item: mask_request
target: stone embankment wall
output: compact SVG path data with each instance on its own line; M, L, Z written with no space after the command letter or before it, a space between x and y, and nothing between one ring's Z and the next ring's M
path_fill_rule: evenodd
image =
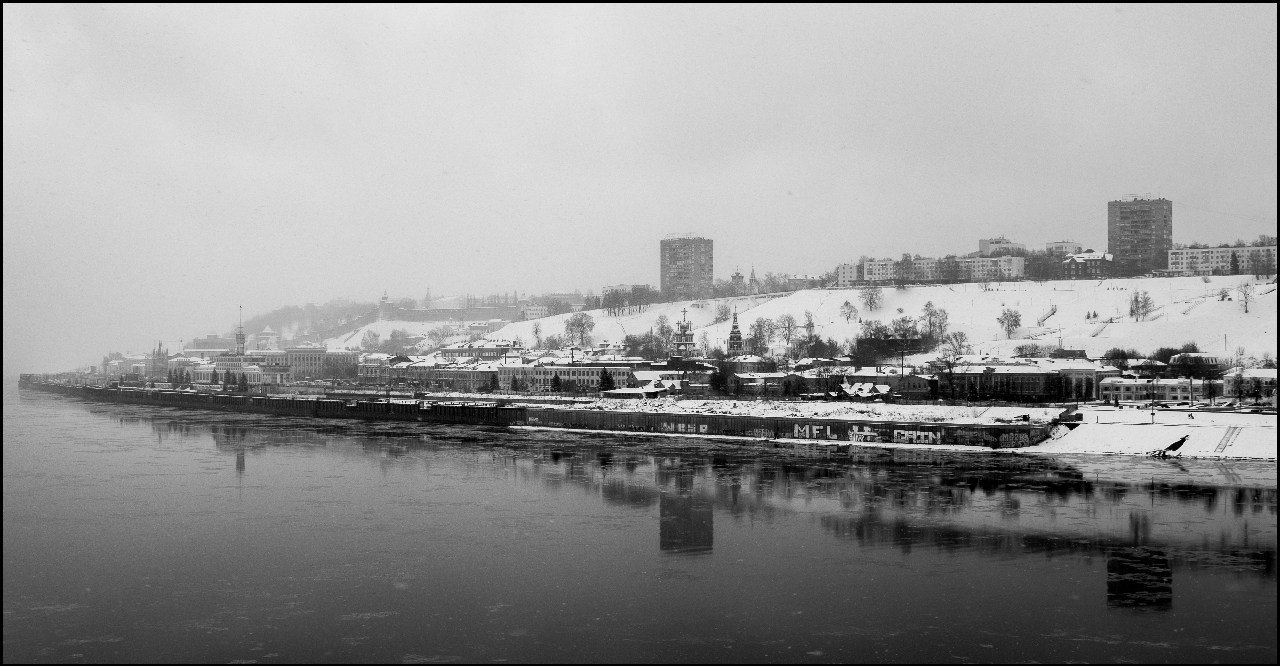
M999 448L1030 446L1047 439L1053 424L986 424L982 425L809 418L720 415L528 408L526 412L527 425L578 429L743 437L757 439L795 439L850 443L901 443L976 446Z
M834 419L637 412L506 405L501 403L315 399L298 397L200 393L166 390L81 386L28 382L23 387L75 396L96 401L294 416L412 421L499 426L521 425L558 428L668 434L728 436L755 439L790 439L849 444L900 443L975 446L993 448L1026 447L1046 440L1054 424L961 424Z

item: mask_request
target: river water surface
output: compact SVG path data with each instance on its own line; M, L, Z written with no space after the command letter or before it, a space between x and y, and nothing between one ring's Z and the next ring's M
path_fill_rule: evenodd
M1090 466L1086 461L1003 454L969 455L869 449L841 459L815 459L695 439L296 419L92 403L19 389L7 380L4 392L4 662L20 662L860 662L1276 662L1276 463L1230 462L1225 486L1168 481L1148 467Z

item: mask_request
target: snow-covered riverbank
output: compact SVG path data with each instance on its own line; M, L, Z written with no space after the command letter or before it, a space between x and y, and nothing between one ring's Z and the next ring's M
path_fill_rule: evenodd
M1118 409L1107 407L1082 408L1083 423L1072 431L1058 430L1059 435L1024 451L1034 453L1074 453L1144 455L1158 449L1163 449L1183 437L1187 438L1177 452L1184 458L1213 459L1246 459L1277 460L1277 415L1273 414L1194 412L1160 410Z
M628 411L655 413L730 415L735 416L788 417L930 423L973 424L1025 423L1047 424L1062 413L1062 408L914 405L871 403L714 400L678 400L669 398L646 400L601 399L573 406L579 409Z

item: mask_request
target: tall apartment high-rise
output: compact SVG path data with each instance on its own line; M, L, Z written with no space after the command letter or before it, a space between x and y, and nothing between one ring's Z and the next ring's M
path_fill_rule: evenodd
M1109 201L1108 206L1108 252L1113 255L1115 274L1121 276L1143 274L1154 270L1167 268L1168 253L1172 246L1172 202L1166 199L1143 199L1135 197L1130 200Z
M713 269L713 257L712 240L689 234L676 234L667 237L660 241L660 287L664 297L676 300L708 298L712 295Z

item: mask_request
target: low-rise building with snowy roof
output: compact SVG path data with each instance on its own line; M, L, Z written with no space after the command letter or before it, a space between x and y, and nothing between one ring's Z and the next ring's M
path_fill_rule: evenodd
M1176 372L1176 366L1192 366L1197 365L1210 366L1220 370L1226 367L1228 360L1221 356L1215 353L1197 352L1184 352L1172 356L1169 362L1169 366L1174 366Z
M1277 399L1277 368L1250 368L1236 367L1228 370L1224 373L1224 387L1226 396L1245 400L1256 403L1262 402L1275 406Z
M782 386L789 373L781 372L746 372L742 373L733 373L728 379L728 389L734 393L745 393L753 395L776 395L781 393Z
M1061 387L1064 399L1099 399L1099 384L1102 379L1109 377L1118 377L1123 374L1120 369L1100 361L1084 359L1050 358L1033 358L1025 360L1027 365L1038 367L1058 373L1065 383Z
M503 340L481 340L473 342L462 342L449 345L438 351L447 359L477 358L483 360L490 360L502 357L513 351L521 349L519 345L511 341Z
M1100 399L1110 402L1118 400L1122 402L1142 401L1181 402L1215 402L1224 395L1223 380L1206 380L1182 378L1173 379L1108 377L1100 381Z
M841 365L840 361L836 359L815 357L810 357L797 360L792 366L793 370L801 371L817 367L829 367Z
M183 352L186 356L204 359L208 359L230 353L231 347L221 348L193 348L185 348Z
M968 365L947 369L940 369L937 375L940 395L968 399L993 399L1027 401L1040 401L1061 398L1061 384L1057 379L1058 371L1025 364L993 364L989 365Z
M612 379L615 388L633 387L642 382L635 377L635 373L631 367L626 365L611 365L607 363L594 363L568 364L559 364L502 366L498 368L499 384L504 389L511 389L514 381L514 390L527 391L552 391L555 378L559 376L559 382L562 392L582 391L599 391L603 372L607 372ZM650 379L660 379L659 375Z
M1069 255L1060 263L1061 276L1066 279L1102 279L1110 277L1113 273L1113 256L1108 253L1090 250L1085 252Z
M762 372L770 363L767 359L756 355L740 355L724 359L731 370L740 373Z
M1140 376L1143 375L1153 376L1162 374L1169 365L1156 360L1143 358L1129 361L1127 369L1130 372Z

